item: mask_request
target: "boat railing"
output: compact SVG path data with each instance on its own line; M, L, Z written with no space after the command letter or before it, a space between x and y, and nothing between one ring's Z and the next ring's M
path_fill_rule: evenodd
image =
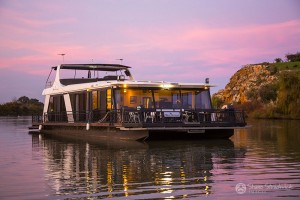
M50 88L51 88L54 82L55 81L47 81L45 85L45 89Z
M33 114L32 117L32 125L36 125L42 123L43 119L43 116L39 114Z
M48 112L44 113L43 118L43 122L48 123L46 122L57 123L75 123L73 122L80 123L93 122L99 120L100 117L103 112L99 112L95 113L86 111L68 112L64 112ZM103 113L106 114L106 112Z
M52 112L44 113L43 118L37 118L45 123L93 123L104 124L106 123L112 125L117 124L126 127L146 127L183 126L220 126L224 127L229 126L244 126L246 125L244 112L239 110L229 109L165 109L161 108L157 109L133 108L121 108L123 109L105 110L100 110L73 112Z
M135 110L132 109L128 110L123 110L123 122L126 126L130 126L137 123L142 124L143 127L160 126L244 126L246 125L244 112L242 111L230 109L167 109L145 109Z

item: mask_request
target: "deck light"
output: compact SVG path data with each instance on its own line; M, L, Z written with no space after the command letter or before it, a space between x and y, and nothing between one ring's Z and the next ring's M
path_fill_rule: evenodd
M164 89L169 89L174 86L170 84L161 84L160 87L162 87Z

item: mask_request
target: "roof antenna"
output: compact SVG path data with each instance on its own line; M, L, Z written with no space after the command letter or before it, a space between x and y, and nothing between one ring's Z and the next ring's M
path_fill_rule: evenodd
M123 59L121 58L119 59L115 59L118 60L119 60L121 65L122 65Z
M60 53L62 54L57 54L61 56L62 56L63 62L64 65L64 56L67 54L63 53Z

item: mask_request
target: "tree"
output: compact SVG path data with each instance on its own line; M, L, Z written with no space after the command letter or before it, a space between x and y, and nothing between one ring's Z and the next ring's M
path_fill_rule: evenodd
M31 99L30 98L29 103L34 104L39 104L40 103L38 99Z
M280 63L284 61L280 58L275 58L275 62L278 63Z
M26 96L21 96L23 97L20 97L17 101L24 104L29 102L30 99Z
M269 85L265 85L261 87L260 88L258 92L262 102L265 103L269 103L271 101L275 101L277 98L277 92L278 88L277 84L267 84Z
M294 54L286 54L286 57L287 61L291 62L295 62L300 61L300 52L298 52Z
M30 99L24 95L17 100L3 104L0 104L0 116L4 116L11 115L15 116L22 115L29 115L43 112L43 103L40 102L36 99Z
M212 99L212 104L214 108L220 108L222 104L223 106L224 102L222 99L221 99L215 96L213 96Z

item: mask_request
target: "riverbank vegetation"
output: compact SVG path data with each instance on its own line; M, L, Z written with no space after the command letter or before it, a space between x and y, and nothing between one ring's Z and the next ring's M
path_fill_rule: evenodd
M38 113L42 113L43 109L43 103L39 102L39 100L35 99L31 99L25 96L23 96L18 99L10 101L12 102L3 103L5 104L0 104L0 116L26 116Z
M300 71L282 71L278 77L278 81L263 86L258 90L250 90L247 94L249 101L241 104L236 104L236 106L245 110L251 117L258 118L271 118L276 119L283 118L296 119L300 119Z

